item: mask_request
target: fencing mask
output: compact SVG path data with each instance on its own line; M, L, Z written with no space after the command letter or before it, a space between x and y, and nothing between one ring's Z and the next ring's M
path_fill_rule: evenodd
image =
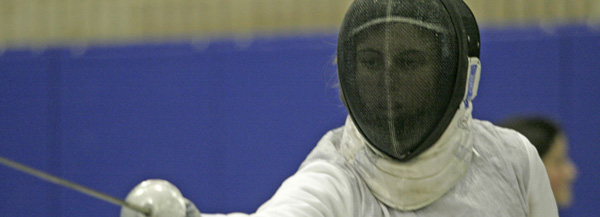
M479 33L472 13L461 0L356 0L351 6L345 17L340 30L338 45L338 72L343 100L356 127L370 145L389 157L399 161L407 161L417 156L435 143L449 125L461 102L465 99L468 68L468 57L479 57Z

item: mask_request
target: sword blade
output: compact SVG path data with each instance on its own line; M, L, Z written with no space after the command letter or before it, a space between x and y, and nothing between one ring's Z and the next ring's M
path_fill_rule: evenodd
M41 179L54 184L62 186L87 195L107 202L116 205L126 207L133 210L141 213L147 216L151 216L151 210L148 208L139 206L109 195L89 188L67 180L58 177L41 171L16 162L0 156L0 164L24 173L30 175L34 176Z

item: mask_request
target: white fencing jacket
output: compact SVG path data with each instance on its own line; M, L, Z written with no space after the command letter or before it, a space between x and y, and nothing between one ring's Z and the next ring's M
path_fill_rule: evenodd
M559 215L545 168L536 150L526 138L515 131L495 126L489 122L472 119L470 109L461 108L448 129L436 144L408 163L398 163L381 156L364 141L349 117L344 126L330 131L324 136L302 164L297 172L283 183L272 198L265 203L253 214L236 213L226 214L201 214L205 217L227 216L232 217L245 216L268 217L409 217L467 216L506 217L554 217Z

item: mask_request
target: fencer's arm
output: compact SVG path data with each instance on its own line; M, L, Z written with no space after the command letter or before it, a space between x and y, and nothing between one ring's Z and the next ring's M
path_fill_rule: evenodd
M352 217L353 194L349 191L352 189L352 184L348 177L342 169L323 161L315 161L303 166L297 173L286 180L277 191L274 196L260 207L256 213L250 215L241 213L221 214L202 214L202 217L242 217L246 216L267 217L326 217L343 216Z
M524 136L520 135L522 141L526 144L526 148L529 162L529 179L527 191L529 210L529 217L558 217L558 209L550 184L546 169L536 149Z

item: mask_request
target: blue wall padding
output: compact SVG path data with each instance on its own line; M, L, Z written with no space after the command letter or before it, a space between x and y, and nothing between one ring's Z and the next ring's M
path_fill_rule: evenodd
M0 155L24 162L33 167L56 174L59 174L55 149L61 148L49 137L52 130L48 129L50 99L48 81L49 70L47 66L51 58L47 56L37 55L33 56L28 52L10 52L0 58ZM46 184L39 180L23 176L21 173L2 167L0 171L0 216L43 216L56 215L55 209L59 208L58 197L59 188Z
M576 29L570 30L564 33L570 35L563 40L564 53L560 55L565 59L564 74L564 100L561 102L565 108L561 120L565 122L565 127L569 135L571 145L570 152L579 168L579 178L575 185L575 206L569 212L570 216L579 216L583 215L592 216L600 213L600 185L600 162L597 157L600 151L600 37L598 32L592 34Z
M336 35L286 38L265 38L252 41L219 41L205 44L191 43L171 43L89 48L83 53L65 48L50 49L44 52L7 51L0 58L0 156L4 156L112 195L122 198L140 181L151 178L169 179L204 212L252 212L272 195L283 181L294 172L324 133L343 124L347 113L339 99L336 87L336 68L333 63L336 49ZM571 141L571 153L581 172L576 187L574 206L563 213L592 216L600 211L599 162L594 154L599 152L600 115L596 112L600 102L600 61L600 33L580 27L563 27L550 32L534 28L493 30L488 28L482 32L482 77L474 113L475 118L497 121L513 113L542 113L563 122ZM63 188L55 186L0 166L0 216L119 216L120 208Z
M482 45L481 52L482 71L479 93L474 103L474 117L493 121L503 118L509 112L519 113L528 112L544 113L553 116L559 116L560 99L560 89L562 85L560 79L560 37L556 35L548 35L540 30L536 31L526 30L526 35L521 37L509 35L501 38L502 31L490 31L482 33Z

